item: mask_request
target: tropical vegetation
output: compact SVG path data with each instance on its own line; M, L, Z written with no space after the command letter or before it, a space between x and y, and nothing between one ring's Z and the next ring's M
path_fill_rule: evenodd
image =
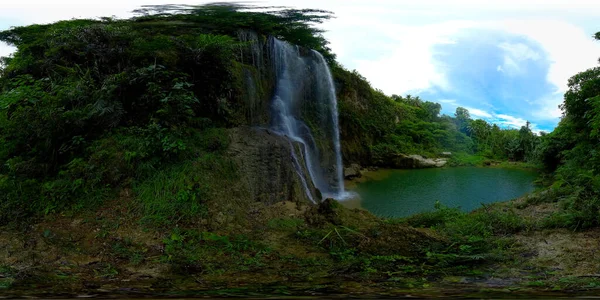
M348 71L337 63L317 25L333 16L329 11L213 4L203 6L146 6L132 19L69 20L51 24L16 27L0 33L0 40L16 47L16 53L0 61L0 227L0 242L8 248L6 257L0 257L0 288L47 289L57 291L97 290L139 280L149 280L148 290L164 292L190 290L212 296L261 291L283 294L331 288L342 282L365 282L378 291L422 288L460 276L478 276L504 267L518 268L528 259L514 236L555 228L568 228L571 232L600 226L600 140L600 67L572 76L563 106L564 117L552 133L534 133L528 122L520 128L501 128L484 120L471 118L468 110L458 106L453 116L441 114L442 105L412 96L387 95L375 89L357 71ZM240 167L231 159L232 128L267 124L273 76L260 68L249 36L264 41L272 37L321 52L329 63L336 84L344 162L387 167L392 156L414 153L436 158L443 152L454 152L454 164L489 164L503 161L526 162L544 169L543 191L514 203L493 205L469 214L437 204L435 211L403 219L380 219L362 210L347 210L331 199L316 205L301 203L263 203L246 197ZM524 212L538 205L555 205L552 214L530 217ZM525 271L535 286L541 273L550 276L549 270L532 268ZM592 281L552 282L556 287L579 287ZM215 287L246 287L248 282L257 288L217 293ZM347 284L344 291L363 290L366 286ZM248 82L254 82L255 96L248 96Z

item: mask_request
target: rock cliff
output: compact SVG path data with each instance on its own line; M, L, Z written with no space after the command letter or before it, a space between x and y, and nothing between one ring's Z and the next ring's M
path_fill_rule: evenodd
M307 172L301 154L302 145L291 142L285 137L266 129L240 127L229 130L229 134L232 142L227 152L238 166L241 181L249 192L249 199L267 204L271 204L283 201L290 201L298 203L309 203L313 201L307 196L306 189L308 189L315 200L319 201L321 197L320 193L310 181L304 183L296 170L292 153L292 147L296 147L296 151L302 172Z

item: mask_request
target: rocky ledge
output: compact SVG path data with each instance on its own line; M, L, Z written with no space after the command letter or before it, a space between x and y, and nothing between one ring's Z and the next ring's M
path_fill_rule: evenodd
M452 154L449 152L443 152L442 155L447 157L443 158L427 158L420 155L409 155L399 154L399 153L387 158L382 164L381 161L378 165L385 168L402 169L411 169L434 168L440 168L445 166L448 162L449 158ZM362 169L360 165L353 163L344 168L344 179L350 180L362 177L364 171L368 169ZM372 167L376 170L378 167Z
M412 155L396 154L389 162L390 166L394 168L407 169L432 168L441 167L445 166L448 162L448 158L426 158L420 155Z
M362 176L361 166L357 164L351 164L351 165L345 168L344 169L344 175L345 179L349 179L358 178Z

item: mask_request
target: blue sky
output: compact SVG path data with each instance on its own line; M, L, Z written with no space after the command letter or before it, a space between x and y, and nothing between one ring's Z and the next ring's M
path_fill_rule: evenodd
M442 103L445 113L451 114L459 105L468 108L473 116L491 121L505 127L518 126L526 119L534 121L540 130L551 130L556 123L556 119L536 115L545 103L540 105L539 100L552 97L556 88L546 77L550 70L551 61L541 44L525 37L508 34L500 31L469 29L462 32L455 37L455 43L435 45L432 52L435 60L439 62L439 69L446 75L448 87L432 86L419 93L422 98L436 100Z
M337 17L322 25L340 62L349 69L358 69L373 85L388 94L417 95L426 100L440 102L444 113L452 114L457 106L467 107L474 118L482 118L505 127L519 127L529 120L536 130L550 131L555 127L561 114L558 106L567 87L567 79L576 73L597 65L600 54L600 42L594 42L591 36L600 29L600 0L400 0L276 0L270 1L253 1L258 4L294 6L304 8L319 8L334 11ZM126 17L130 11L144 4L163 4L169 2L153 0L106 0L102 1L62 0L47 1L35 0L21 0L2 4L0 11L0 29L35 23L44 23L77 17L119 16ZM11 53L10 48L0 44L0 55ZM203 1L178 0L177 3L196 4Z

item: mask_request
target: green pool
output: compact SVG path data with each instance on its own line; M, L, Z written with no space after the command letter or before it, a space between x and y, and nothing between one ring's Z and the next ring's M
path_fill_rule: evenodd
M409 170L391 170L379 171L375 179L365 181L357 184L353 190L360 196L360 206L379 216L388 217L401 217L433 210L436 200L449 207L460 207L463 211L468 211L478 208L483 204L513 199L533 191L537 173L533 171L514 169L467 167L454 168Z

